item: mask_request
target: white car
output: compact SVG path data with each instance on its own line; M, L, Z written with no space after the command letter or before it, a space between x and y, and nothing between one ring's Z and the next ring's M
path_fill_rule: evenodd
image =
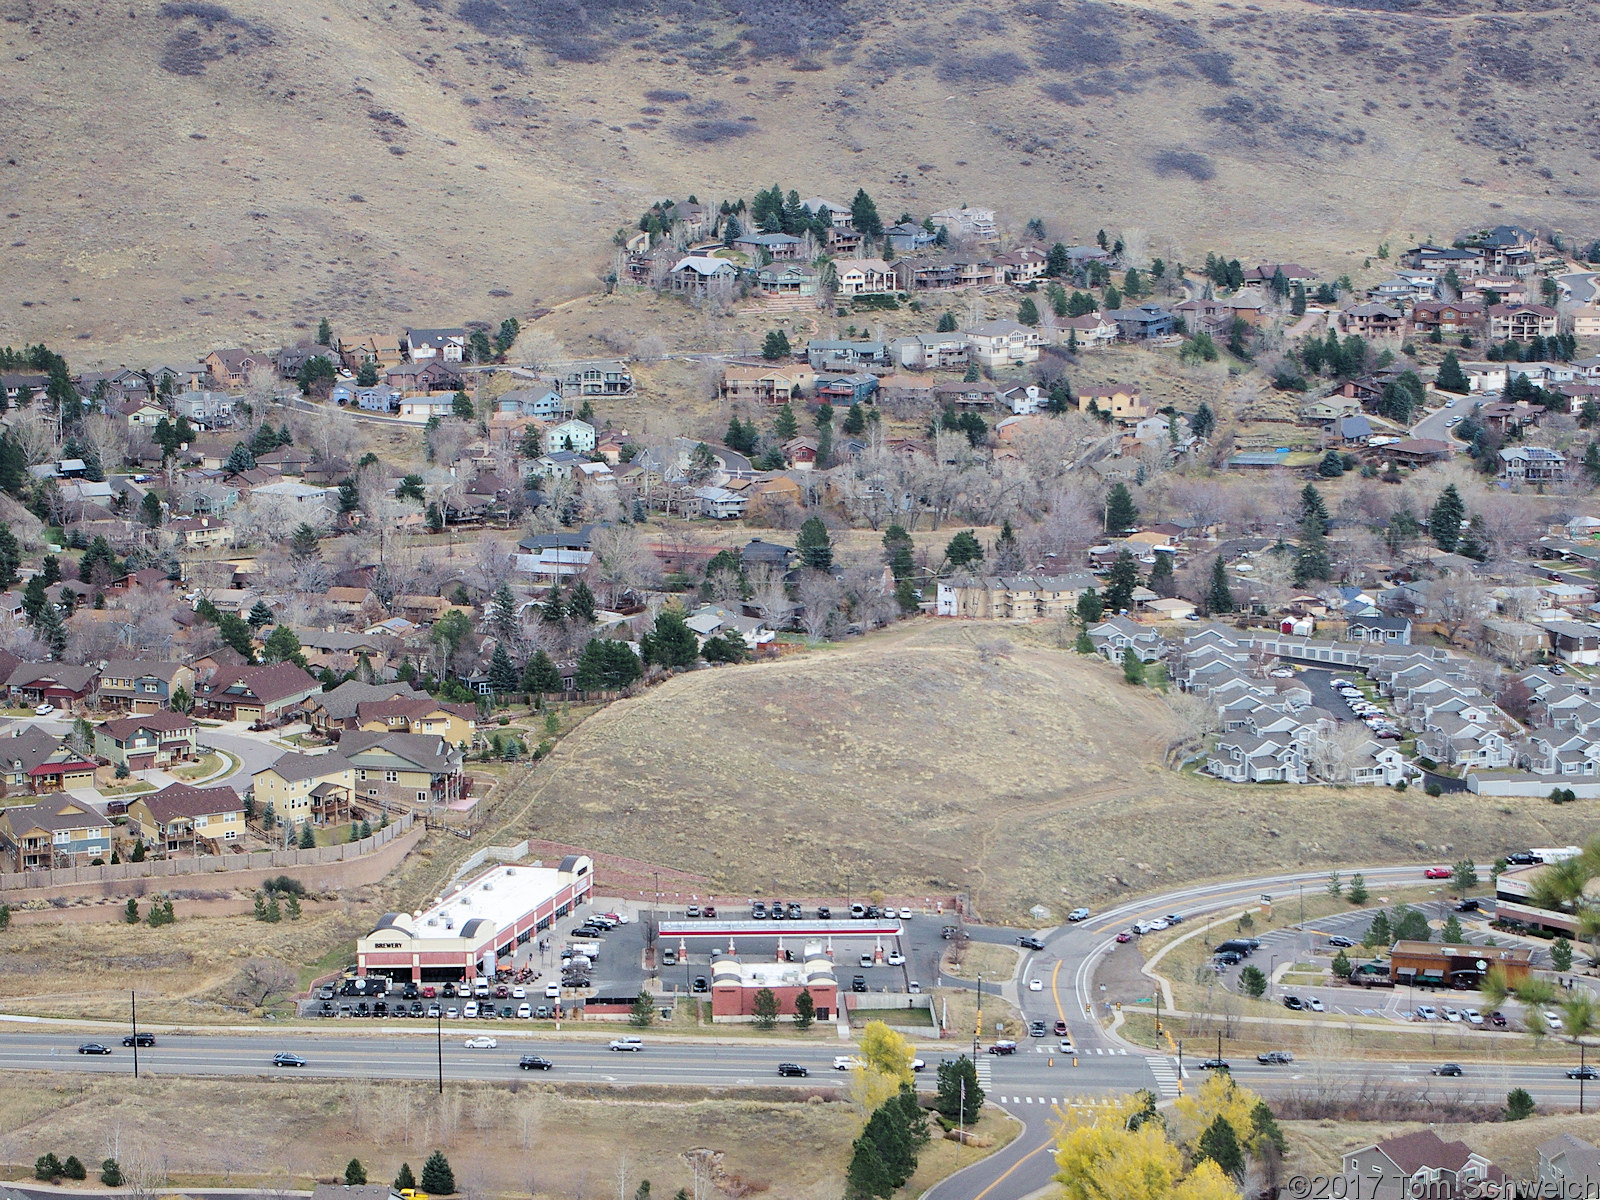
M832 1068L839 1071L846 1071L862 1065L862 1061L859 1057L844 1055L846 1056L837 1056L833 1059Z
M1558 1031L1564 1029L1564 1024L1560 1016L1556 1013L1552 1011L1545 1011L1543 1015L1545 1022L1550 1029Z
M900 951L893 951L888 954L887 959L888 966L900 966L905 964L905 956Z
M1463 1013L1463 1017L1467 1023L1476 1026L1482 1026L1484 1023L1484 1019L1480 1011L1476 1009L1466 1009Z
M1035 992L1042 991L1043 987L1042 980L1036 978L1029 981L1029 990Z
M1442 1014L1445 1021L1451 1023L1462 1023L1462 1015L1459 1011L1449 1007L1442 1009Z
M55 711L54 705L49 703L42 703L34 709L35 714L41 716L49 715Z
M1306 998L1305 1003L1307 1009L1316 1012L1324 1012L1325 1008L1324 1004L1318 997L1312 996Z
M1454 399L1450 399L1445 403L1445 408L1452 408L1456 405L1457 401Z
M1075 1055L1077 1052L1073 1043L1069 1040L1062 1040L1059 1044L1058 1052L1063 1055Z
M912 907L907 906L899 908L899 919L906 920L910 919L914 916Z
M495 1049L498 1041L492 1037L480 1035L466 1040L464 1044L467 1049Z
M525 987L518 985L511 990L511 998L520 1000L527 998L527 991Z
M516 1011L517 1017L521 1019L531 1019L533 1012L531 1004L527 1003L520 1004Z
M609 1044L609 1050L614 1051L641 1052L643 1047L642 1039L636 1036L630 1036L612 1040Z
M1432 1020L1437 1019L1438 1015L1436 1009L1429 1005L1421 1004L1416 1007L1415 1013L1417 1017L1422 1020Z
M1166 919L1158 918L1148 923L1148 927L1152 931L1164 930L1169 928L1169 923Z
M920 1072L924 1070L926 1066L926 1061L919 1057L914 1057L911 1061L911 1069L915 1072Z
M557 982L550 982L545 987L544 995L548 999L560 999L560 984Z

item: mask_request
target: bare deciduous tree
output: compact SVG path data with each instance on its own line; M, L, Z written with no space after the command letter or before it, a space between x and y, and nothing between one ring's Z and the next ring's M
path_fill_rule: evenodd
M287 993L295 987L297 979L295 972L285 963L275 958L260 956L248 958L242 963L234 985L234 998L252 1008L264 1006L273 996Z
M823 638L836 618L838 607L843 597L843 590L838 581L825 572L809 572L798 584L797 593L802 609L800 619L802 627L810 638L816 639Z
M784 627L795 609L795 603L789 598L782 573L764 565L747 572L751 590L751 602L768 626L776 630Z

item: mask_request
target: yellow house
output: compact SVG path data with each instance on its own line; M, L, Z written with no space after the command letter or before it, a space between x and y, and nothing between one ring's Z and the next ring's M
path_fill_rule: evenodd
M298 825L308 820L317 826L340 824L351 820L350 805L353 798L356 778L354 765L337 753L310 755L291 752L283 755L270 766L252 776L252 793L258 810L263 811L269 806L280 821Z
M1079 412L1087 412L1092 402L1100 413L1109 413L1116 420L1137 421L1149 416L1150 411L1140 391L1117 388L1082 392L1077 397Z
M357 705L357 728L367 732L390 732L437 735L453 746L472 746L475 735L476 708L469 704L440 703L429 697L416 699L396 699L362 702Z
M128 806L129 828L150 847L171 855L185 851L219 853L226 844L235 842L245 835L245 825L242 801L232 787L222 786L199 788L183 784L173 784L155 793L138 797Z

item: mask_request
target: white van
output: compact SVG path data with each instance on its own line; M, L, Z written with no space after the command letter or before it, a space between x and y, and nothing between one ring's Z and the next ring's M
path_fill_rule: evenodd
M600 943L596 941L574 941L568 943L567 950L574 956L582 955L587 957L592 961L598 960L600 952Z
M476 1001L468 1001L464 1006L462 1014L464 1019L471 1019L478 1017L479 1006Z

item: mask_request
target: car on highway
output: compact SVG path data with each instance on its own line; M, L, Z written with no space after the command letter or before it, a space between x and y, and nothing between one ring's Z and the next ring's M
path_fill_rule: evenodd
M153 1034L147 1032L143 1033L126 1035L122 1040L122 1046L127 1047L137 1046L144 1047L152 1047L157 1043Z
M1338 948L1353 948L1356 944L1351 938L1340 935L1332 935L1326 939L1329 945Z
M1068 1032L1068 1028L1067 1024L1064 1020L1058 1019L1054 1025L1053 1032L1057 1037L1066 1036Z
M1038 992L1043 990L1043 984L1041 979L1035 978L1029 981L1028 987L1030 991Z
M1047 1036L1047 1023L1042 1020L1036 1020L1031 1023L1030 1028L1030 1036L1041 1038Z
M1292 1052L1277 1050L1262 1053L1257 1055L1257 1062L1266 1065L1285 1065L1294 1062L1294 1057Z
M1451 874L1450 868L1444 867L1430 867L1423 872L1426 879L1448 879Z
M522 1070L552 1070L554 1065L552 1061L537 1055L523 1055L519 1058L518 1067Z
M1042 951L1045 947L1043 941L1035 935L1026 935L1018 937L1017 942L1020 947L1037 951ZM950 936L955 937L955 927L948 927L950 931Z
M1118 944L1125 944L1131 941L1134 935L1130 932L1125 930L1120 932L1116 935L1115 940Z
M906 960L904 954L898 951L891 951L887 957L887 962L890 967L904 965Z
M1199 1065L1200 1070L1220 1070L1227 1071L1231 1069L1229 1064L1225 1059L1213 1057L1203 1060Z
M610 1051L629 1052L639 1052L644 1049L642 1039L636 1036L627 1036L610 1041L609 1046Z
M1017 1046L1014 1041L1006 1040L1000 1040L991 1045L986 1052L992 1055L1006 1056L1013 1055L1017 1052Z
M94 1055L108 1055L112 1054L112 1050L108 1047L102 1044L95 1042L89 1042L78 1045L77 1051L79 1054Z
M487 1036L476 1036L465 1041L464 1046L469 1049L497 1049L497 1039Z
M832 1064L832 1069L840 1071L847 1071L863 1065L863 1060L855 1056L848 1055L834 1056Z
M783 1077L806 1077L810 1074L808 1068L801 1064L789 1062L782 1062L778 1064L778 1074Z
M911 1061L910 1066L914 1072L920 1072L924 1070L926 1066L926 1061L918 1057L914 1057Z
M307 1060L298 1054L283 1052L275 1055L272 1060L272 1065L276 1067L304 1067Z
M1464 1074L1462 1067L1456 1063L1445 1063L1430 1069L1430 1074L1437 1076L1447 1076L1458 1077Z
M1593 1066L1585 1065L1567 1070L1565 1074L1568 1079L1596 1080L1600 1078L1600 1070Z
M1081 906L1070 911L1067 918L1069 922L1080 922L1086 919L1090 916L1090 908Z

